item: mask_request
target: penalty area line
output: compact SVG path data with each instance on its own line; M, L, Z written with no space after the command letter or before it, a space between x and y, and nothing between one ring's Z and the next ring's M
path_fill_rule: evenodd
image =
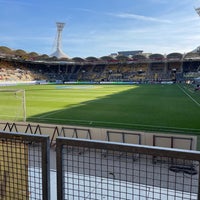
M46 114L42 115L36 118L43 119L41 118L47 119L45 117L53 115L59 113L64 112L67 110L65 109L60 109L62 110L58 110L52 111ZM73 108L83 105L84 104L76 104L78 105L74 105L69 107L70 109Z
M150 128L156 128L168 130L174 130L181 131L179 130L186 131L199 131L199 129L182 128L163 126L149 125L141 124L137 124L131 123L133 124L127 123L122 123L114 122L102 121L86 120L76 120L68 119L64 118L66 119L52 118L53 117L45 118L41 118L43 119L36 117L30 117L34 119L46 120L63 121L68 122L66 121L71 122L80 122L91 125L94 124L94 125L97 124L105 124L116 125L133 126L143 127Z
M183 91L182 92L186 93L184 94L186 95L198 106L200 106L200 103L199 103L190 95L181 87L178 85L179 89Z
M53 111L49 113L42 115L39 117L36 118L43 119L41 118L47 119L45 117L53 115L57 113L64 112L64 110L55 110L57 111Z

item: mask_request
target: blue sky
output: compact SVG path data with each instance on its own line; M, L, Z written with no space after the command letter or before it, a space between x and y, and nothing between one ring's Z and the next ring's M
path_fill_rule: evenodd
M22 49L28 52L36 52L40 54L50 54L54 51L54 47L56 35L56 22L62 22L66 23L62 33L62 49L70 57L84 57L92 56L99 57L120 51L131 50L142 50L146 53L159 53L166 54L174 52L184 53L192 50L200 45L200 18L193 8L200 6L200 0L0 0L0 46L6 46L13 49Z

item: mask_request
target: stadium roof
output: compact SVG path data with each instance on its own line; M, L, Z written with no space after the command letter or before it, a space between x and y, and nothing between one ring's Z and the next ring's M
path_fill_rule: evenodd
M142 54L143 50L134 50L132 51L120 51L119 50L118 55L123 56L131 56L139 54Z
M193 50L192 53L200 53L200 46L199 46Z

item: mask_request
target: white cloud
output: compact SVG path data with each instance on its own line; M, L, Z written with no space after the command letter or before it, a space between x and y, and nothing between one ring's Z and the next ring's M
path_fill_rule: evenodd
M155 22L168 23L172 23L172 21L168 20L155 18L147 16L132 14L128 13L114 14L111 13L110 15L120 18L129 19L133 19L146 21Z

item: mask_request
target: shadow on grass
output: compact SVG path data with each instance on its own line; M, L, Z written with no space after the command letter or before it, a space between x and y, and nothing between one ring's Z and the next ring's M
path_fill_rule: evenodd
M133 88L117 93L105 96L101 98L80 103L64 109L43 113L29 117L26 121L32 122L56 124L69 125L80 125L94 127L99 127L123 129L166 132L185 133L190 133L200 134L200 125L199 121L200 117L200 112L192 105L185 105L185 96L182 96L182 92L175 86L165 86L164 89L162 85L155 85L153 86L141 86Z

